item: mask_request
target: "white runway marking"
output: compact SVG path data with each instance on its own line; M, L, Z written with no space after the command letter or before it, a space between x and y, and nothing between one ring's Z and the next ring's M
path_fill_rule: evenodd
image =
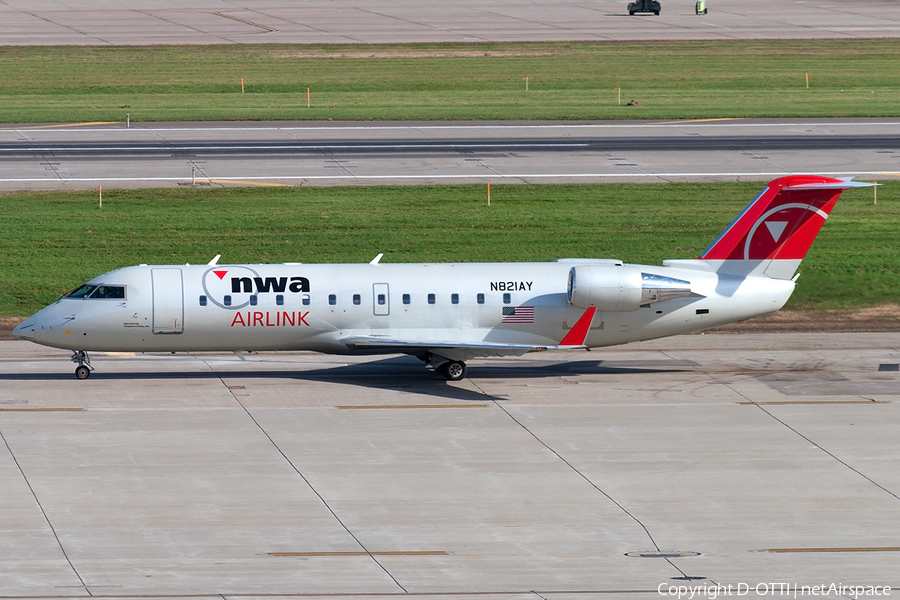
M100 132L104 133L121 132L224 132L228 131L243 132L292 131L306 132L317 131L395 131L462 130L466 131L519 129L526 130L566 129L570 130L666 129L690 127L717 128L755 128L822 127L826 128L845 127L866 127L879 128L891 126L900 126L900 121L860 121L856 122L798 121L747 122L737 119L725 121L695 120L655 123L591 123L583 124L549 123L536 124L522 123L478 124L374 125L285 126L242 127L228 126L190 127L173 127L133 126L129 128L93 127L78 128L77 132ZM72 125L0 128L0 131L39 133L72 132Z
M232 182L237 183L251 181L332 180L434 180L439 179L454 180L466 179L475 180L561 178L662 178L715 178L719 177L734 178L753 178L780 177L799 173L783 171L769 171L767 172L702 172L680 173L576 173L485 174L481 175L471 174L449 175L442 174L422 175L331 175L327 176L307 175L260 177L253 176L211 177L196 178L196 183L207 183L211 181L219 183ZM191 177L161 177L133 178L129 177L87 178L60 178L51 179L27 178L0 178L0 183L113 182L167 182L190 183ZM897 173L879 172L856 172L841 172L842 176L864 177L875 176L897 176ZM803 171L807 175L834 176L834 172L815 172Z

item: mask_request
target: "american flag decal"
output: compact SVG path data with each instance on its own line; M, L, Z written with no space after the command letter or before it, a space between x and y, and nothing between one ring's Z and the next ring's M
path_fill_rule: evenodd
M502 309L502 323L534 323L534 306L520 306L516 307L508 306L504 306Z

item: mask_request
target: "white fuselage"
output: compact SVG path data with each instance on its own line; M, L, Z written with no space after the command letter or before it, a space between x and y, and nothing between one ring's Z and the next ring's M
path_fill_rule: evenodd
M346 340L358 337L467 343L483 343L557 346L586 310L570 303L566 291L572 266L607 266L616 261L565 260L550 263L270 265L134 266L113 271L93 279L87 284L124 287L124 297L64 298L37 313L16 330L31 330L28 339L40 344L76 350L121 351L309 350L333 353L366 352L347 345ZM761 276L728 275L712 270L701 261L671 261L678 266L625 265L646 274L688 281L690 296L652 302L634 310L597 310L583 346L598 347L685 333L776 311L786 302L794 288L794 282ZM503 314L511 307L526 307L519 316Z

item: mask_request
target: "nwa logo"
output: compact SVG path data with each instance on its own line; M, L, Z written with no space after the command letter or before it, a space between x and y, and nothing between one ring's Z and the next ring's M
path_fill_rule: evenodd
M769 210L759 217L750 229L744 244L743 260L764 260L772 258L790 259L803 258L812 242L828 215L816 206L805 203L785 203Z
M251 304L251 297L259 294L270 293L308 293L310 289L309 279L298 276L264 277L250 267L236 266L234 267L209 269L204 273L202 281L203 289L210 302L220 307L238 310Z
M307 279L302 277L290 277L290 285L288 285L288 277L268 277L264 278L257 276L252 278L246 277L231 277L231 291L234 293L246 292L244 293L252 293L255 285L255 289L256 293L262 293L270 292L284 293L286 286L291 293L309 292L309 283Z

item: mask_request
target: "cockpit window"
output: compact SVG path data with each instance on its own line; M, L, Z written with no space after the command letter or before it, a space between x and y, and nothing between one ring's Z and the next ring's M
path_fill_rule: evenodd
M94 293L89 297L94 298L119 299L125 299L125 288L122 286L112 286L100 285Z
M91 285L86 284L75 290L66 296L67 298L80 299L125 299L125 286Z
M70 293L65 297L70 298L86 298L95 290L97 286L91 285L84 285Z

